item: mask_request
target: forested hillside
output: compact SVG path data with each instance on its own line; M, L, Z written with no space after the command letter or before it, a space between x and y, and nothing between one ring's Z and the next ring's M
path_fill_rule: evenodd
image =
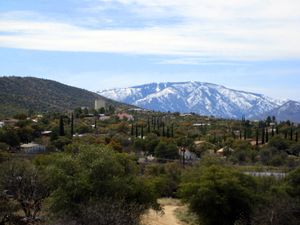
M4 116L24 112L31 110L39 112L54 111L61 111L78 107L93 107L96 98L104 98L94 93L78 88L73 87L49 80L30 77L0 77L0 115ZM106 99L108 103L115 105L118 103Z

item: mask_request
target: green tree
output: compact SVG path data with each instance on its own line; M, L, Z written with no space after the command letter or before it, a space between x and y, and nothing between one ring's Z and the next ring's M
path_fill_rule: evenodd
M60 136L64 136L65 135L64 126L63 116L61 116L59 122L59 134Z
M178 150L177 146L173 143L167 143L163 141L161 141L156 147L154 151L154 155L160 160L158 161L164 162L170 160L178 159L179 157Z
M71 117L71 127L70 131L71 139L73 137L74 133L74 115L72 112Z
M287 190L289 194L293 197L295 197L299 199L300 201L300 168L298 168L288 174L286 181L287 183Z
M139 176L139 171L136 163L129 155L122 153L117 153L105 147L92 145L88 146L77 146L77 153L63 153L55 154L40 160L39 164L44 168L48 175L48 185L51 187L52 193L50 197L50 210L59 218L67 218L82 224L101 224L105 225L112 224L117 224L122 214L121 210L128 209L127 213L136 215L135 221L129 221L125 224L135 224L143 212L150 207L157 208L156 197L150 185L147 184L141 176ZM105 211L107 205L112 206L110 215L100 214ZM93 216L94 208L96 208L98 212L97 216ZM92 211L88 215L86 209L90 209ZM100 217L105 217L105 220L99 221Z
M242 217L249 218L251 212L254 195L255 183L252 177L242 174L232 169L214 165L209 167L198 167L186 174L181 187L181 194L183 198L189 205L191 210L198 215L199 219L203 225L231 225L233 224Z
M2 132L0 129L0 142L2 142L6 143L12 147L16 147L20 145L20 139L17 133L14 129L10 127L5 127L7 128L2 129Z
M287 150L289 147L289 142L281 137L279 136L275 136L277 137L272 138L268 144L268 146L273 147L274 147L279 150Z
M145 141L145 152L146 150L148 154L152 154L153 156L156 147L159 143L160 141L156 134L151 134L153 133L149 134L148 134Z

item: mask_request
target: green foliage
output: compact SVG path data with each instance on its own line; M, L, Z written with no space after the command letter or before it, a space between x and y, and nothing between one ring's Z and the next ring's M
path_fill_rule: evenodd
M136 151L144 151L145 149L146 141L142 139L138 138L136 138L135 137L133 146Z
M154 151L156 147L159 143L160 141L156 134L151 134L153 133L149 134L148 134L146 138L145 149L148 153L153 155L154 153Z
M169 143L162 141L160 141L160 142L156 147L154 151L154 155L160 160L158 161L164 162L168 160L172 160L180 158L179 157L178 150L177 146L173 143Z
M189 203L190 209L198 215L202 225L231 225L241 217L249 218L252 209L252 205L255 198L254 192L256 185L253 179L234 170L229 168L214 165L209 167L199 167L186 174L183 182L181 186L181 194L185 201Z
M168 163L164 164L152 164L148 165L145 169L145 176L151 185L153 185L154 189L159 196L162 197L176 197L178 188L181 180L182 167L180 164L176 163Z
M4 129L0 129L0 142L3 142L13 147L15 147L19 145L20 143L20 139L15 129L14 129L10 127L5 127Z
M281 151L274 147L267 147L263 149L259 152L260 159L263 164L273 166L279 166L284 165L286 161L287 155L285 152Z
M59 137L53 141L51 142L53 146L60 150L64 150L64 147L71 143L71 139L65 136L61 136Z
M269 141L268 146L273 147L279 150L286 150L288 149L290 145L289 146L289 141L286 140L279 136L277 136L273 138Z
M296 156L300 156L300 144L295 144L292 146L291 147L289 150L290 153Z
M138 174L138 169L137 165L128 154L115 153L111 150L104 147L94 146L78 146L77 153L63 153L52 155L38 162L41 167L44 168L48 175L48 184L52 190L50 208L55 215L62 216L69 216L77 218L84 215L83 209L85 205L89 205L91 202L100 202L104 199L110 199L111 203L118 202L122 202L129 205L136 204L141 205L145 209L151 207L157 207L155 195L151 188Z
M286 181L287 183L288 193L293 197L295 197L299 199L300 201L300 168L297 168L289 174Z

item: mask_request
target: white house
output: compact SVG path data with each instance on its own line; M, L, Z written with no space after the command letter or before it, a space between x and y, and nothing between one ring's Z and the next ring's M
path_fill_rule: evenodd
M27 144L23 144L20 146L22 151L26 153L31 154L41 153L46 151L46 147L45 146L34 143L29 143Z
M184 156L184 158L186 161L190 161L188 160L193 161L198 159L198 158L196 154L192 152L187 149L184 151L183 152L180 148L178 152L181 158Z

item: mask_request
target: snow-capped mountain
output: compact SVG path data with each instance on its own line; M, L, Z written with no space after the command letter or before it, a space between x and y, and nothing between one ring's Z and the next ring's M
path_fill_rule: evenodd
M271 116L271 115L276 117L277 121L284 121L289 120L295 122L300 123L300 102L292 101L288 101L282 105L270 111L265 113L260 116L261 119L266 118L266 116Z
M211 115L216 117L229 118L241 118L244 114L249 118L254 118L264 113L272 110L282 105L284 102L270 98L261 94L258 94L230 89L220 85L200 82L183 82L171 83L154 83L125 88L106 90L98 92L99 94L111 99L121 102L152 110L167 112L167 111L184 113L193 112L203 115Z

